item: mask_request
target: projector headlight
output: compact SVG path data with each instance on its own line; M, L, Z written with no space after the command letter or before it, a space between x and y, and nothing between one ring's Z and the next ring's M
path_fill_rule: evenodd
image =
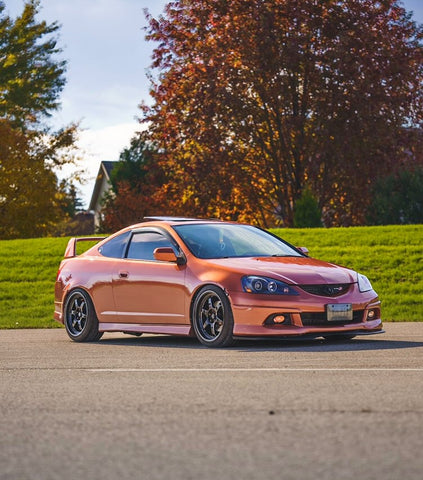
M258 276L246 276L242 278L242 286L244 291L248 293L260 294L281 295L298 295L298 292L288 285L283 282L266 277Z

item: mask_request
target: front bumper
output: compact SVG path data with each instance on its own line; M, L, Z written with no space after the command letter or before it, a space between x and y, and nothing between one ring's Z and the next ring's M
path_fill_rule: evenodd
M306 337L313 338L317 337L343 334L366 335L371 334L384 333L381 319L377 319L371 321L345 325L339 325L327 327L319 326L309 327L286 325L274 325L270 326L264 325L243 325L235 324L233 333L235 337Z
M244 294L231 296L234 319L234 336L239 337L247 336L251 337L284 337L307 336L317 337L344 334L364 335L383 332L380 306L380 302L374 291L367 294L354 293L336 298L317 298L313 296L302 297L291 301L271 301L265 298L260 299L253 305L248 305L247 301L251 302L251 298ZM351 303L353 308L353 320L342 322L336 322L328 321L326 315L326 307L327 303ZM268 321L275 317L287 319L280 323Z

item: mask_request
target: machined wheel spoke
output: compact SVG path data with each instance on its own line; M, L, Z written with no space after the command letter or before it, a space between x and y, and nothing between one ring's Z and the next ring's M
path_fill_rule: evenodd
M211 325L210 320L207 318L206 318L203 323L203 329L206 330L208 326L209 327Z
M217 336L220 332L220 327L216 322L212 324L212 334L213 336Z

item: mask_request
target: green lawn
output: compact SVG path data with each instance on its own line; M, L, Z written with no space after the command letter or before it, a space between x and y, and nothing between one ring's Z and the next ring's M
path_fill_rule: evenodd
M329 229L282 229L273 231L296 246L306 246L310 251L311 256L350 267L368 276L382 301L383 319L391 321L423 321L423 225L408 226L364 227ZM58 327L53 318L54 285L57 269L64 252L68 238L45 238L43 239L13 240L0 240L0 328L23 328Z
M370 279L382 302L382 318L387 321L423 321L423 225L408 225L404 226L360 227L325 229L282 229L273 231L289 242L297 246L306 246L310 252L310 256L352 268L366 275Z
M45 238L41 239L13 240L0 241L0 328L54 327L58 325L52 320L54 308L54 284L58 266L63 255L68 239L62 238Z

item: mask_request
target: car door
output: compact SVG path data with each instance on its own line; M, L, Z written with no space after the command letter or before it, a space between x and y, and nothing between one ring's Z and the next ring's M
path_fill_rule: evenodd
M95 260L90 267L88 262L86 265L90 272L90 292L96 311L97 316L100 323L116 323L119 321L116 310L113 293L113 277L117 268L121 261L123 256L126 251L131 232L127 231L123 233L113 237L105 242L98 250L99 255Z
M161 247L170 247L176 250L175 243L163 232L145 228L132 233L126 253L125 258L120 261L113 276L113 293L118 316L120 323L153 324L189 324L189 319L185 317L185 307L187 300L187 291L185 287L185 276L186 268L173 262L155 261L154 256L154 249Z

